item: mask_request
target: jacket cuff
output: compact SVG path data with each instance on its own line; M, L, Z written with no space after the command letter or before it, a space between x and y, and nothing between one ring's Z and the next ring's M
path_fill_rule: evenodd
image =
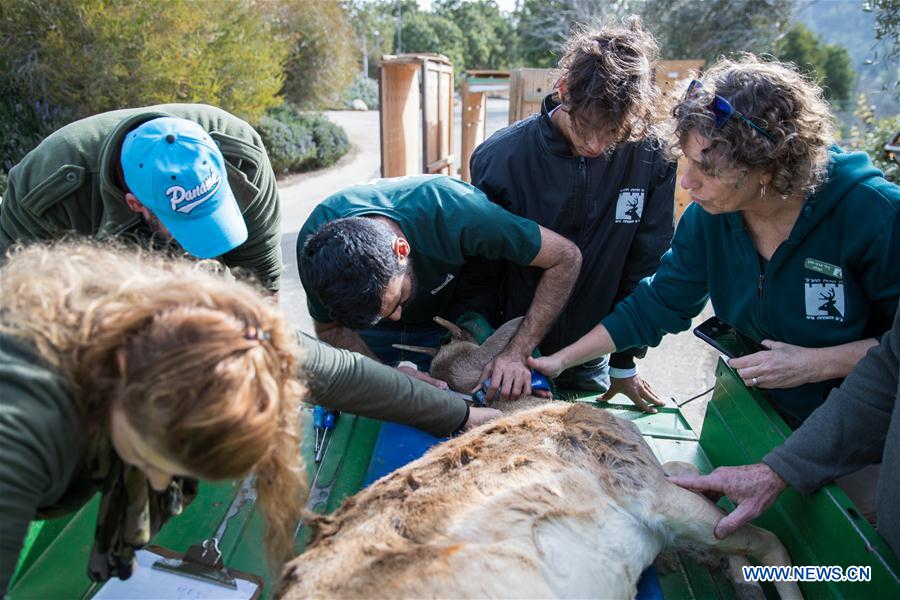
M627 321L614 311L600 322L607 330L611 337L616 349L617 354L637 345L636 341L630 339L630 333Z
M470 406L464 402L465 406L465 412L464 416L462 420L455 430L453 431L451 435L454 436L461 434L470 417Z
M815 491L820 487L818 480L809 476L803 468L792 460L792 455L785 450L783 446L779 446L764 456L761 462L767 465L785 481L791 487L805 495L809 495Z
M610 355L609 364L610 368L621 369L626 370L635 368L634 356L629 352L617 352Z

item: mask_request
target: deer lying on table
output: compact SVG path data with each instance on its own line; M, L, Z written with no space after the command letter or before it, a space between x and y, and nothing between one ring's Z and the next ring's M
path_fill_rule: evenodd
M435 447L419 459L381 479L346 501L336 513L309 520L312 536L305 552L287 565L275 595L285 598L338 597L634 597L639 576L664 548L700 546L730 555L749 556L766 565L790 565L789 555L773 533L748 525L721 541L712 533L723 512L707 499L670 483L635 425L586 404L544 401L543 405L509 415ZM444 378L454 389L472 390L484 364L503 348L516 328L503 326L480 347L490 351L476 351L462 332L435 354L431 375ZM795 583L778 583L781 598L801 597ZM468 361L466 370L457 365Z

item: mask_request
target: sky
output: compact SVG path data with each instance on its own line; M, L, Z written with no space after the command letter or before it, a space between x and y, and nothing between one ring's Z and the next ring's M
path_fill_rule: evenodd
M513 12L515 8L516 0L495 0L501 11L509 13ZM430 9L432 0L417 0L420 7L426 10Z

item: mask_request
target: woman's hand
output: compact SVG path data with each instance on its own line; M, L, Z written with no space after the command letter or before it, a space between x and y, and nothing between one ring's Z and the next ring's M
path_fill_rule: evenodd
M443 390L448 390L449 388L448 384L444 381L432 377L428 374L411 367L403 365L395 368L410 377L421 380L428 384Z
M482 407L470 407L469 412L469 417L462 429L468 431L483 424L502 416L501 411L492 408Z
M729 359L728 364L735 369L748 386L766 388L791 388L807 383L824 381L846 377L871 347L875 346L880 342L872 337L834 346L819 348L808 348L764 339L762 343L768 350L756 353L744 357Z
M747 386L774 389L792 388L815 381L819 381L818 372L819 365L815 359L815 349L798 346L770 340L763 340L762 345L769 349L742 357L729 359L728 364L734 368Z
M527 364L531 369L535 369L551 379L558 377L560 373L564 370L564 366L557 353L538 358L530 357L527 358Z

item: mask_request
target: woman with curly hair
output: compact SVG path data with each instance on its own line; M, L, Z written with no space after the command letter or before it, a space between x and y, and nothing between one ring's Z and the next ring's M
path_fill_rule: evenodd
M675 140L672 149L687 159L680 185L691 192L693 203L684 213L672 243L654 276L646 279L598 325L575 343L530 365L550 375L608 352L659 343L663 333L685 331L710 299L718 317L760 341L768 349L729 361L748 385L767 389L774 405L794 428L804 420L890 327L900 294L900 188L886 181L864 153L847 153L833 143L832 117L821 90L792 67L746 55L738 60L721 60L698 81L694 81L673 110Z
M299 403L303 388L296 378L298 340L275 305L250 286L198 269L196 264L140 252L83 244L63 244L52 247L35 245L13 254L2 268L3 296L0 312L0 394L3 400L0 422L0 553L0 590L7 588L30 521L74 511L99 491L102 495L88 573L95 582L131 574L135 549L144 546L169 517L179 514L197 493L197 479L224 480L255 474L259 508L268 525L267 545L274 567L289 555L305 492L298 447Z

